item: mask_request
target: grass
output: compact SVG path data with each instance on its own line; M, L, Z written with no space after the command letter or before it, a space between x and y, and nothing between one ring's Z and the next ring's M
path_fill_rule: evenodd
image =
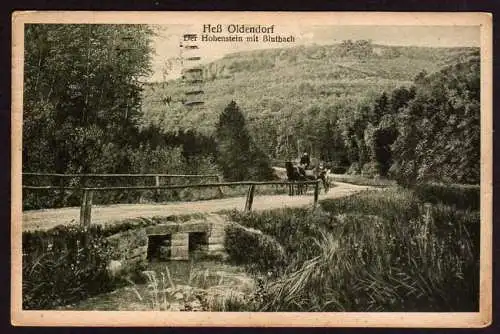
M143 281L129 281L128 286L120 288L115 291L84 300L78 303L59 308L69 310L95 310L144 311L249 311L254 304L252 292L254 288L254 280L237 267L231 266L218 261L197 258L193 261L151 262L143 273Z
M212 268L207 268L191 262L186 270L180 275L185 277L181 284L175 283L173 277L179 279L179 272L171 273L168 265L162 271L157 268L144 272L147 278L147 297L142 297L136 288L136 294L141 300L149 305L151 310L188 311L236 311L249 310L252 304L251 300L253 284L246 280L234 279L242 275L235 272L235 267L224 265L215 266L211 262ZM178 267L187 268L182 262ZM170 264L175 268L177 264Z
M231 217L240 224L257 229L277 240L285 250L286 259L282 266L268 265L261 261L260 271L264 273L272 269L276 274L266 279L258 293L261 299L259 311L347 311L351 312L380 311L422 312L477 311L479 292L479 214L473 201L458 200L459 206L449 202L458 198L456 189L433 188L409 190L393 187L382 191L367 192L340 199L322 201L319 209L282 209L259 213L231 213ZM249 253L256 252L255 256L270 257L263 249L246 247L249 259L254 257ZM247 263L253 270L255 263ZM473 196L472 191L463 198Z
M395 181L384 178L369 178L365 176L360 175L338 174L334 174L330 178L334 181L354 184L356 185L360 185L378 187L387 187L396 185Z

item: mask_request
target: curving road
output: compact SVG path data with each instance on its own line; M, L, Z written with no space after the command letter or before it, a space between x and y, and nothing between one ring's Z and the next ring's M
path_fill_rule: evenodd
M100 206L96 205L92 207L92 224L110 223L129 218L164 216L197 213L213 213L218 211L235 209L240 210L244 209L246 197L234 197L228 198L187 202L180 202L149 204L120 204ZM22 217L22 230L49 229L62 224L77 224L79 221L80 207L69 207L65 208L24 211ZM256 196L251 209L255 211L288 207L297 207L311 205L314 197L309 194L304 196L270 195ZM335 186L326 194L320 192L319 199L336 198L348 196L365 190L376 189L368 186L362 186L339 182L335 182Z

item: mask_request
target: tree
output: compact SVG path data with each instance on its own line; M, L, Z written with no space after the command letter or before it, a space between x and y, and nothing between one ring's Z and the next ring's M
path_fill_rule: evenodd
M251 179L264 179L272 177L272 171L267 156L253 143L246 127L244 116L235 102L232 100L220 115L218 124L216 130L217 154L217 163L221 168L225 179L232 181L239 181Z
M480 176L480 97L479 86L480 81L479 60L473 58L445 67L439 72L427 75L421 74L415 81L415 96L407 105L398 116L398 130L400 134L394 144L395 164L391 170L403 183L410 184L420 181L435 180L447 182L478 183Z
M130 145L138 145L133 141L137 134L137 120L142 114L140 108L142 86L139 79L149 74L151 53L150 38L153 32L149 27L141 25L77 25L69 24L59 25L31 24L26 26L25 45L25 82L24 91L23 164L25 168L38 171L77 172L119 171L128 168L127 154L119 154ZM116 150L120 160L109 166L107 157L111 148ZM108 166L111 170L103 170L104 165Z
M378 124L383 116L387 114L389 110L389 100L386 93L384 92L383 92L380 97L375 102L375 103L372 114L370 118L370 122L374 125L378 125Z
M216 131L217 153L217 161L223 172L224 178L230 181L240 181L246 179L248 175L250 148L250 138L245 125L245 120L243 115L234 101L231 101L221 114Z

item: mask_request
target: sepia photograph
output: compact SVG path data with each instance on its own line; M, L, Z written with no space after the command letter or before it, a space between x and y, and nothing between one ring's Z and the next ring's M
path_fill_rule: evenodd
M17 325L57 326L142 325L445 327L485 327L491 322L492 138L492 39L491 16L485 13L143 12L42 12L13 13L12 200L12 324Z

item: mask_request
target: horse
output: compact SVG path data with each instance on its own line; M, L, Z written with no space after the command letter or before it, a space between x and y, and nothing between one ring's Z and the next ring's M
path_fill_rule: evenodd
M298 166L293 165L293 162L287 161L285 165L287 173L288 180L293 182L296 181L314 181L318 179L314 175L308 174L305 170ZM307 190L307 185L302 184L298 183L297 186L297 194L299 195L304 194ZM293 185L290 185L290 195L293 195L294 193Z
M317 166L314 172L310 173L306 170L294 165L291 161L287 161L285 165L287 174L288 181L312 181L321 180L326 194L329 190L330 184L326 176L327 170ZM297 186L297 194L300 195L304 193L307 189L307 185L299 184ZM289 195L293 196L294 192L293 185L290 185Z
M286 161L285 165L287 176L288 181L296 182L299 181L303 181L307 180L305 176L301 173L299 168L298 167L293 165L294 164L290 161ZM297 194L300 195L303 193L303 185L299 184L297 186ZM289 188L289 195L292 196L294 195L294 186L292 183Z

